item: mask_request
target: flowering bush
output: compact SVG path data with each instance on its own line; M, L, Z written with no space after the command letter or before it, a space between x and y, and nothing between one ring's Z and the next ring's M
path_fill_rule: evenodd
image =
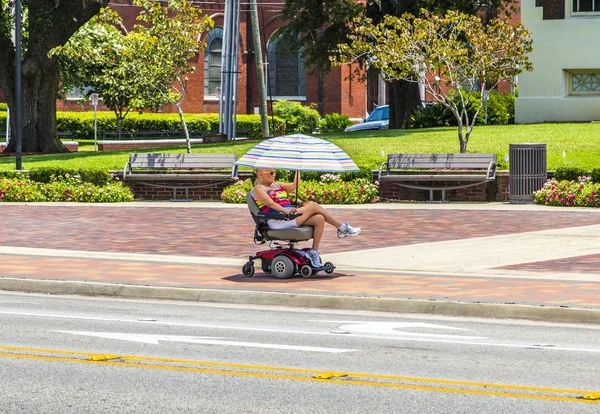
M37 182L25 177L13 178L0 178L0 201L27 202L50 201L96 202L116 202L133 201L133 195L130 189L117 181L110 182L103 185L95 185L90 183L82 182L80 176L67 174L63 175L53 176L49 183Z
M598 195L600 192L600 184L590 182L592 177L584 176L580 176L577 181L566 181L568 180L559 181L555 179L548 180L540 190L534 193L534 200L536 204L544 204L554 206L596 207L600 207L600 198Z
M32 181L23 177L18 178L0 178L0 201L34 202L41 201L46 201L46 197L41 189L41 184Z
M325 174L320 177L320 181L324 183L339 181L340 181L341 178L339 174L333 174L327 173L329 174Z
M224 189L221 195L221 199L226 203L246 203L246 195L253 187L253 182L250 178L246 180L239 180L235 183L230 185Z
M331 174L323 175L320 182L310 181L303 182L298 191L298 199L305 201L314 201L320 204L357 204L372 203L378 201L378 182L372 183L369 179L361 178L347 182L341 181L339 176ZM239 181L225 188L220 198L227 203L246 203L246 194L254 187L251 178L244 181ZM296 198L289 196L292 201Z

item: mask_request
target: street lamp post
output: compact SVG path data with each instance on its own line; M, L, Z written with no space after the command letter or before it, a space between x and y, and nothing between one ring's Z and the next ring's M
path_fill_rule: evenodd
M21 115L22 110L21 105L21 0L16 0L15 5L15 52L15 116L16 150L16 170L21 170L22 166Z

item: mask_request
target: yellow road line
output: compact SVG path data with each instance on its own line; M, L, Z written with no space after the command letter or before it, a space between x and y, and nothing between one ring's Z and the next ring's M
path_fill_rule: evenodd
M46 361L52 361L109 365L127 367L213 374L301 381L323 382L350 385L357 385L454 393L522 398L600 404L600 400L591 400L578 397L563 397L547 395L538 395L492 391L484 391L405 384L363 381L358 381L351 379L326 379L288 375L250 372L162 365L156 365L108 360L81 359L55 356L47 356L0 353L0 357ZM518 389L526 391L533 391L582 395L591 393L591 391L561 389L495 384L410 377L354 373L347 373L347 377L355 378L387 379L389 380L440 383L444 384L503 389ZM171 363L181 363L193 365L209 365L218 367L300 373L323 373L327 371L265 366L260 366L201 361L135 356L121 356L117 358L126 361L147 361ZM0 346L0 349L44 353L51 353L69 355L96 356L107 355L85 352L50 350L18 347Z

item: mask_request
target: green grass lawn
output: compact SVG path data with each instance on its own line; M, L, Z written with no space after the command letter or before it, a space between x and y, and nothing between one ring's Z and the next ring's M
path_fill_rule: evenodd
M507 169L508 165L504 160L511 143L547 143L548 170L553 170L562 166L580 167L589 170L600 167L600 124L592 123L580 124L548 124L493 126L477 126L472 133L468 146L468 153L497 153L499 169ZM389 153L459 153L459 146L456 127L444 128L345 133L324 134L320 136L329 140L343 149L351 156L358 166L378 169ZM60 166L70 168L86 167L119 170L123 168L128 159L129 154L135 152L153 152L176 153L185 151L185 146L169 148L130 150L103 152L93 152L93 141L79 141L80 147L78 153L23 156L23 169L46 166ZM239 141L219 144L200 144L193 147L193 153L235 153L241 156L255 145L258 141ZM15 157L0 157L0 170L13 170L15 165ZM385 157L381 155L383 150Z

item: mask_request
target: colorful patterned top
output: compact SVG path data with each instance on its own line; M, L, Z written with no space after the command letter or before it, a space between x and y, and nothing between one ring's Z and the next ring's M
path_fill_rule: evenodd
M285 208L293 208L289 200L287 192L281 188L278 184L274 183L275 189L262 185L266 192L269 197L276 203ZM273 209L257 200L253 192L252 196L258 207L261 212L268 213L277 213L278 211Z

